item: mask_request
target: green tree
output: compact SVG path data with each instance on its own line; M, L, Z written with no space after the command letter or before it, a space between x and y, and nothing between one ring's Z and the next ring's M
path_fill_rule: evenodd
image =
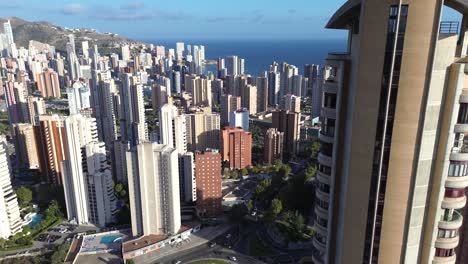
M242 168L240 171L241 176L246 176L248 174L248 170L246 168Z
M224 169L223 172L223 176L227 178L228 176L229 178L230 171L229 173L229 169Z
M245 205L249 212L250 211L253 209L253 204L252 200L249 200L245 202Z
M230 175L232 179L237 179L239 176L239 172L236 170L232 170L234 171L231 171Z
M7 241L6 239L2 238L0 238L0 248L3 249L6 247Z
M270 209L274 216L278 216L281 212L283 208L281 200L280 200L276 198L274 199L273 199L271 203L271 207Z
M316 141L314 142L313 142L310 148L311 150L311 158L315 160L317 157L318 153L320 150L321 145L320 142Z
M51 263L54 264L64 263L65 258L68 251L68 247L66 244L62 244L55 247L53 253L51 257Z
M45 214L46 218L52 219L53 218L59 218L63 217L63 213L62 213L59 205L57 201L55 200L53 200L49 205L49 207L45 210Z
M316 172L317 169L315 165L310 165L312 166L309 166L306 170L304 174L305 178L305 182L306 181L310 179L315 176Z
M303 216L297 211L296 211L293 218L291 219L291 223L296 233L301 234L304 229L305 224L305 220Z
M291 172L292 170L290 166L288 165L284 165L279 168L278 173L280 174L283 179L287 177L288 177L288 176Z
M32 199L32 192L29 188L22 186L16 190L16 193L20 207L25 207L29 205L31 203Z

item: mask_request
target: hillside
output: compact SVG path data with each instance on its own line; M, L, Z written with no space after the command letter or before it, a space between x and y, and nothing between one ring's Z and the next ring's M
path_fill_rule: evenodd
M135 41L113 34L107 33L105 34L96 32L90 29L69 29L54 25L47 22L29 22L16 17L11 17L7 18L0 18L1 25L8 20L11 22L15 41L18 47L29 47L29 40L34 40L54 46L55 46L57 51L64 52L66 51L66 44L68 40L67 36L73 33L75 36L76 49L80 52L82 41L88 40L91 48L95 43L100 47L100 53L106 54L106 50L114 48L116 44L125 42L128 43L135 43ZM3 32L3 26L0 27L0 32Z

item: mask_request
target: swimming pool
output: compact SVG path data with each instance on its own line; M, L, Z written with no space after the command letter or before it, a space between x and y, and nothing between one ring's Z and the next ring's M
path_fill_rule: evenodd
M35 227L42 222L43 216L42 214L35 214L31 215L31 222L27 225L32 228L34 228Z
M121 236L117 235L113 235L111 236L106 236L101 238L100 243L105 244L110 244L116 242L114 241L121 238Z

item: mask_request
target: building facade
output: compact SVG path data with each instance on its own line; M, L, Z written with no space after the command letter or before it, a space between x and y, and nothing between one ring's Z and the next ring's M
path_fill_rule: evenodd
M195 158L195 167L196 189L197 200L196 201L198 213L203 217L216 217L222 215L223 211L222 206L222 192L221 163L221 154L216 150L209 150L200 153L196 153Z

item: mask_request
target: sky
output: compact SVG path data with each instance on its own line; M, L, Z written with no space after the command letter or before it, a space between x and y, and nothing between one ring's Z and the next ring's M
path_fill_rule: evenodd
M92 28L102 32L112 32L127 37L142 41L153 40L200 40L217 39L221 40L240 39L279 39L283 40L300 39L346 39L346 32L339 30L330 30L324 29L325 24L337 9L343 4L345 0L173 0L83 0L79 1L57 0L0 0L0 17L6 17L15 16L30 21L46 21L61 26L75 28ZM454 12L448 11L445 16L450 19L456 16Z
M139 40L168 39L306 39L345 39L346 33L334 30L325 30L324 26L333 13L343 4L345 0L200 0L85 0L78 1L50 0L0 0L0 17L6 17L15 16L30 21L46 21L61 26L87 28L93 28L101 32L111 32Z

